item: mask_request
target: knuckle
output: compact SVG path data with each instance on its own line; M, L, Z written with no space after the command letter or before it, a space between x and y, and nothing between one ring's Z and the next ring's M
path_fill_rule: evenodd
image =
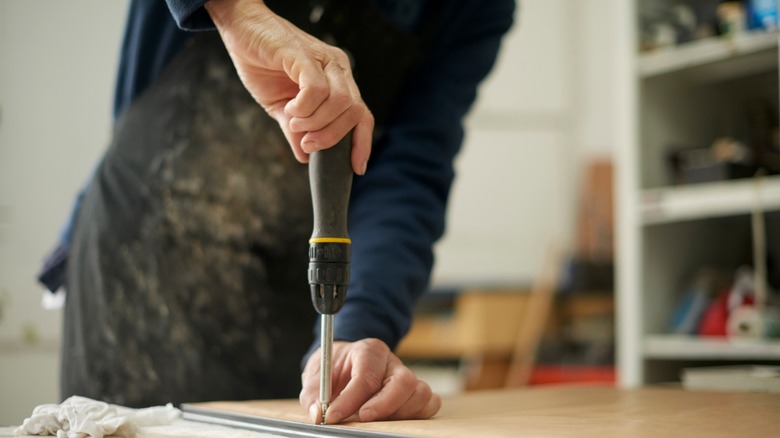
M302 388L300 394L301 397L311 397L314 392L316 392L318 382L313 381L315 379L307 378L302 380Z
M416 389L418 381L414 373L408 368L404 368L399 372L397 376L398 382L403 388Z
M432 390L428 384L422 381L417 381L416 393L420 399L424 402L428 402L432 398L433 394Z
M311 405L316 402L317 395L315 391L310 388L304 388L299 394L299 402L301 406L308 410Z
M315 98L324 100L328 96L330 92L327 83L315 83L308 86L309 90L307 91Z
M365 120L366 115L369 113L363 101L359 98L352 98L350 102L351 107L355 123Z
M355 123L359 124L368 129L373 130L374 128L374 121L373 116L366 106L361 102L360 106L356 106L355 117Z
M336 106L340 108L351 108L354 104L354 100L349 94L345 93L337 93L330 96Z
M375 124L375 119L373 114L368 107L364 105L365 110L364 113L363 120L373 128Z
M382 341L376 338L367 338L360 341L360 348L365 351L370 351L389 352L389 349L386 344Z
M308 45L303 49L306 57L322 65L327 62L327 60L329 57L329 52L331 47L321 43L317 43Z
M350 64L350 60L348 54L342 49L334 46L333 56L335 60L341 67L345 68L349 68Z
M384 380L384 376L374 372L364 373L362 377L363 378L368 395L372 395L379 391L382 388Z

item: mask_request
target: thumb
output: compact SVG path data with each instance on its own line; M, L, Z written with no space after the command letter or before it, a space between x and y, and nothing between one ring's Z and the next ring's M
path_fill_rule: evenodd
M302 385L302 389L299 395L299 403L309 414L311 420L316 424L322 423L322 414L318 399L319 389L320 352L318 350L312 354L308 360L301 377Z

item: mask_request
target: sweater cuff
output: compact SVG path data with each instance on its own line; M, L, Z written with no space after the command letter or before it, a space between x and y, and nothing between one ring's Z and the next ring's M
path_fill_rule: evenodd
M214 30L215 26L208 13L203 6L209 0L166 0L169 9L178 27L183 30L188 31L197 31Z

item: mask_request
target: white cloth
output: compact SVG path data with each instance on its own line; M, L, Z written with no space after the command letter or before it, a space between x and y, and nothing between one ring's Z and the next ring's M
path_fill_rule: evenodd
M133 409L109 404L84 397L72 396L60 404L50 404L37 406L30 417L25 420L22 425L13 431L17 435L55 435L59 438L102 438L106 436L113 436L130 438L134 437L139 427L163 425L169 424L181 416L181 411L173 407L170 403L165 406L161 406L139 409Z

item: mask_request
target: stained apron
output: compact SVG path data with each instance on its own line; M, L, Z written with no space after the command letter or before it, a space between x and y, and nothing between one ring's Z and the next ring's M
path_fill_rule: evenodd
M68 271L61 376L62 398L77 394L129 406L203 400L296 397L300 389L300 361L311 342L315 315L309 296L306 276L308 237L311 232L311 207L306 166L296 162L278 125L253 101L241 83L216 31L196 35L171 63L164 74L128 109L117 123L112 142L83 201L76 220Z

